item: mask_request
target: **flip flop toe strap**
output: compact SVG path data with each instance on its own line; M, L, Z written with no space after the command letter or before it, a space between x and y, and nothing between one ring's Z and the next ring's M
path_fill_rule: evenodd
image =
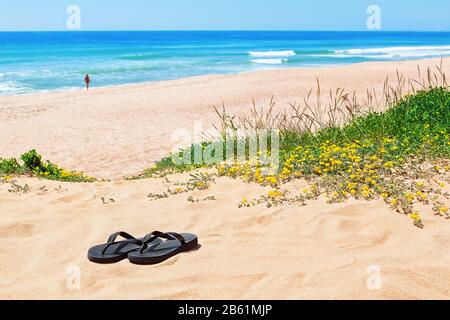
M185 238L181 235L173 232L165 233L158 231L154 231L154 232L148 235L143 239L142 244L140 251L141 255L147 247L154 241L158 238L161 238L169 240L177 240L181 242L183 244L187 243L186 242Z
M177 233L171 232L170 232L166 234L174 238L173 239L173 240L177 240L181 242L183 244L187 243L186 242L186 239L181 235Z
M104 255L105 254L107 249L113 245L119 244L122 243L128 243L132 244L141 245L142 241L137 239L131 235L125 232L121 231L122 232L118 232L111 235L108 240L102 251L102 255ZM120 241L116 241L119 236L125 239L125 240Z

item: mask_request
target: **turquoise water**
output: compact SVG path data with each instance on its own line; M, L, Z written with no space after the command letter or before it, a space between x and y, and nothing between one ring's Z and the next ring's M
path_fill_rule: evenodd
M427 32L410 33L406 32L7 32L0 32L0 95L20 94L43 91L79 88L83 86L84 74L89 73L94 87L148 81L165 80L198 75L232 73L273 68L307 67L348 64L369 61L378 61L433 58L450 56L450 32L435 33Z

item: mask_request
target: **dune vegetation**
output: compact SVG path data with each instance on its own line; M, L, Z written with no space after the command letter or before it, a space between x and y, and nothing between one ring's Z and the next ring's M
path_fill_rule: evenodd
M74 182L92 182L97 179L88 176L81 172L68 171L49 161L43 161L41 155L36 152L36 150L30 150L30 151L22 155L19 160L14 158L4 159L0 158L0 178L4 180L10 180L12 176L25 175L35 176L51 180Z
M288 202L298 202L303 203L308 199L313 199L325 193L330 202L341 202L351 197L358 199L372 200L382 198L394 209L410 216L418 226L422 226L420 213L414 210L414 203L431 204L436 214L449 217L448 207L444 206L442 198L449 198L448 194L441 192L449 180L450 166L450 92L442 88L419 92L412 96L408 96L384 113L371 113L363 117L358 118L341 128L335 127L322 130L316 133L299 135L286 131L282 136L281 155L282 159L278 174L266 176L262 174L264 167L256 160L243 163L222 164L218 165L218 174L270 186L275 189L259 199L252 200L244 199L241 206L257 205L262 202L270 204ZM295 179L306 179L311 185L292 198L288 191L283 189L284 184Z
M212 166L205 163L187 164L176 164L171 156L163 159L141 176L147 177L164 175L168 173L193 170L202 167L215 167L218 175L241 180L248 183L255 183L272 188L269 192L255 199L242 199L240 207L263 205L298 204L305 205L307 201L325 195L330 203L341 202L351 198L368 200L383 199L393 210L409 216L417 227L423 227L421 213L417 208L418 204L431 206L435 214L449 218L449 208L445 205L450 197L445 190L450 180L450 94L444 73L438 68L438 76L427 69L425 80L407 82L398 74L396 86L389 86L386 81L383 97L379 99L369 92L364 103L359 103L356 98L340 89L330 95L330 102L324 107L321 100L320 84L318 84L316 103L312 104L307 97L303 104L291 104L291 111L273 114L273 100L265 111L254 106L250 115L239 119L226 113L225 107L220 113L216 108L222 124L219 130L223 142L229 139L229 130L244 129L257 135L260 129L275 130L280 136L279 164L274 173L268 174L267 163L259 157L248 158L239 162L235 154L235 161L226 161ZM300 192L292 193L286 185L295 180L303 180L309 185ZM193 160L195 148L204 148L209 144L205 142L200 146L191 146L190 151ZM407 84L411 92L404 93ZM414 85L420 86L418 91Z

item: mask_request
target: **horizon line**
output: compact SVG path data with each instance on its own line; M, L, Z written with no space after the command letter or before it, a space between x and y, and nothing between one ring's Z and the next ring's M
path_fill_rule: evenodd
M84 29L77 30L61 29L59 30L0 30L1 33L5 33L12 32L10 33L27 32L69 32L73 33L78 32L357 32L372 33L395 32L412 32L419 33L424 32L445 33L449 33L450 29L438 30L368 30L361 30L363 29L355 30L348 29L338 30L319 30L309 29L311 30L303 29L266 29L268 30L260 29L191 29L172 29L132 29L128 30L124 29L113 29L109 30L105 29Z

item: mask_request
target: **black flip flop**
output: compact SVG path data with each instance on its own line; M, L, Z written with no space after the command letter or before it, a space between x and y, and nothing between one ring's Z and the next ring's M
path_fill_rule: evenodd
M139 250L142 246L144 238L138 239L125 232L118 232L111 235L108 240L106 244L103 244L92 247L88 252L88 259L92 262L100 264L107 264L116 263L123 260L127 258L128 254L133 251ZM120 236L126 240L117 241L115 240ZM152 244L157 244L162 241L158 239Z
M137 251L133 251L128 254L128 258L131 263L141 265L151 265L160 263L182 252L190 251L198 247L198 239L196 235L183 233L184 234L170 233L164 233L156 231L144 238L141 249ZM155 245L155 242L159 240L159 238L168 239Z

